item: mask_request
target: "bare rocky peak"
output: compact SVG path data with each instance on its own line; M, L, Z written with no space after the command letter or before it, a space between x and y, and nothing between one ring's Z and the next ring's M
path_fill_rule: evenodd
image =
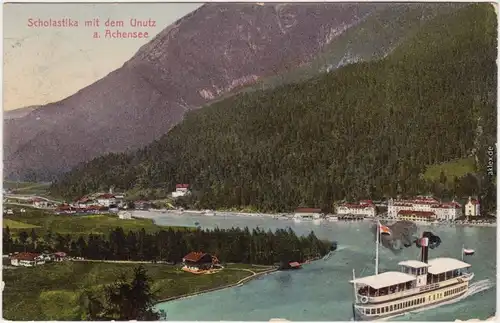
M20 118L5 120L5 175L15 178L34 173L55 174L69 169L77 164L108 152L119 152L140 147L158 138L180 121L185 113L234 90L253 83L263 77L276 74L308 62L343 30L369 15L379 4L330 3L300 4L247 4L218 3L205 5L160 32L152 41L145 45L124 65L102 79L61 101L43 106Z

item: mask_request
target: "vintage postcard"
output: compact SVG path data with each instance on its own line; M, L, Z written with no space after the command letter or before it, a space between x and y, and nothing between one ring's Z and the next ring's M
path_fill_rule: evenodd
M490 320L496 319L497 231L497 4L486 3L374 2L288 3L4 3L3 126L3 319L18 321L78 320L263 321L423 321Z

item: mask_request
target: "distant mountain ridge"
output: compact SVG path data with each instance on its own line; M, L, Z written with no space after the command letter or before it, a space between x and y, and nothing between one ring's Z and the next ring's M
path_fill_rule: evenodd
M31 180L48 180L80 163L109 152L120 152L138 148L157 139L182 120L185 113L226 95L245 88L274 75L281 75L293 81L292 72L299 67L306 68L327 46L334 47L337 39L374 15L382 13L392 5L371 3L269 4L262 6L251 4L220 4L206 4L162 31L120 68L98 81L63 100L40 107L25 116L5 120L4 173L8 178ZM352 49L350 54L362 60L384 56L386 51L373 44L361 54ZM435 14L450 5L434 5L404 4L395 6ZM313 68L308 73L312 76L321 72L321 68ZM417 26L425 21L418 18L415 22ZM337 61L335 67L343 65ZM274 86L281 83L273 81Z

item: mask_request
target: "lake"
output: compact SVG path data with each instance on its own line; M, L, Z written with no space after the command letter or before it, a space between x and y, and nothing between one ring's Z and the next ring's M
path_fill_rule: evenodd
M306 234L313 230L318 237L338 241L339 249L327 260L320 260L304 266L303 270L273 273L259 278L239 287L231 288L159 304L156 307L166 311L168 320L179 321L267 321L272 318L282 318L295 321L348 321L352 319L351 305L353 296L353 286L347 282L352 278L352 268L356 269L356 277L374 274L375 248L369 222L348 223L344 222L327 222L317 225L310 222L296 223L292 221L275 219L264 217L228 217L180 216L149 212L134 212L136 216L154 218L158 224L178 226L186 225L193 226L196 221L203 228L221 228L242 227L272 229L291 227L297 234ZM466 258L466 262L470 263L475 274L468 296L461 301L420 312L407 314L393 319L395 321L452 321L456 319L464 320L474 318L485 319L494 315L496 311L496 227L430 226L420 226L419 231L431 231L442 239L441 246L429 252L429 258L440 257L449 257L460 258L462 245L477 250L475 254ZM413 247L396 254L389 250L380 248L380 271L397 270L397 262L407 259L419 259L419 249Z

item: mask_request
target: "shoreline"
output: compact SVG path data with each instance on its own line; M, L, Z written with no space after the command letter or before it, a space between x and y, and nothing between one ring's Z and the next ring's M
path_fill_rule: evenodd
M175 296L169 297L165 299L160 300L154 303L154 307L155 306L162 303L166 303L174 300L183 299L207 293L230 288L242 286L247 283L259 277L267 275L278 271L279 267L273 267L269 269L261 272L255 272L251 275L241 279L237 282L230 284L216 287L201 291ZM307 265L319 260L323 258L317 258L301 263L301 266ZM270 267L272 266L260 265L253 265L256 266ZM231 270L230 268L225 270ZM245 268L241 270L246 270Z
M233 218L241 217L264 218L274 218L281 221L294 221L293 217L283 218L284 217L276 218L281 214L262 213L230 212L226 211L215 211L216 215L207 216L203 214L204 210L187 210L182 212L174 210L152 209L147 210L133 210L133 212L141 212L158 213L167 215L178 216L188 215L199 216L208 218L227 217L235 217ZM497 223L462 223L434 223L411 221L418 225L429 226L445 226L450 227L459 226L464 227L496 227ZM365 218L362 220L344 220L330 221L327 219L321 219L321 222L334 223L339 222L343 223L362 222L372 222L378 220L391 222L395 222L398 220L383 218L376 218ZM315 221L313 220L300 219L302 223L312 223ZM148 218L155 220L153 216ZM317 224L321 226L321 223Z
M158 304L165 303L175 300L187 298L198 295L225 289L241 286L246 283L261 276L264 276L273 272L275 272L279 269L276 266L268 270L260 272L255 272L251 275L239 280L237 282L226 285L216 287L205 290L190 293L176 296L169 297L155 302L153 306L157 306ZM225 270L230 270L229 268Z

